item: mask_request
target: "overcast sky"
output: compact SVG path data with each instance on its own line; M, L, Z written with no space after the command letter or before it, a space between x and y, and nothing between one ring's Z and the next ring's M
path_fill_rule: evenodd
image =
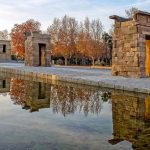
M108 30L113 22L113 21L109 19L109 16L115 14L122 16L124 16L125 15L124 10L133 7L137 7L142 10L149 11L150 11L150 0L0 0L0 30L2 30L6 29L10 31L14 24L17 23L21 23L31 18L41 22L42 26L42 30L46 30L49 25L51 24L54 17L58 17L60 18L66 14L70 16L72 16L79 20L83 20L87 16L92 19L95 18L99 18L102 22L105 27L105 30L109 31Z

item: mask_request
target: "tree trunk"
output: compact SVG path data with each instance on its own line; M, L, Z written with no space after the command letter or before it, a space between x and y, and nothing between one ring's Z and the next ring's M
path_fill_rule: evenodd
M82 65L84 65L84 58L82 56Z
M71 60L72 59L68 58L67 65L71 65Z
M108 63L107 59L108 47L107 45L106 48L106 67Z
M93 57L92 58L92 65L95 66L95 61Z
M78 63L78 58L76 56L75 61L76 66Z
M67 62L67 57L65 57L65 65L66 67L68 63Z

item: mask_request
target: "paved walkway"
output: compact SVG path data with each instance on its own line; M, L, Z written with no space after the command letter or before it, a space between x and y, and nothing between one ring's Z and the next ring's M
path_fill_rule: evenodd
M109 69L97 69L85 68L75 67L77 68L69 67L63 67L59 66L55 67L25 67L24 64L18 63L0 63L0 70L4 71L3 70L3 68L9 72L10 69L20 70L20 72L25 72L27 73L32 72L38 74L46 74L53 77L51 78L54 79L58 80L84 84L111 88L124 90L150 94L150 78L139 78L141 79L129 78L121 77L111 76L111 70Z

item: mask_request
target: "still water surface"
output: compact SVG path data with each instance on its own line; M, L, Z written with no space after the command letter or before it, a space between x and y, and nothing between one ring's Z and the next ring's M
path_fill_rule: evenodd
M72 84L60 83L46 83L46 81L35 82L30 79L22 79L18 77L5 77L4 75L0 75L0 146L0 150L133 150L131 149L140 150L150 150L150 99L148 96L101 89L99 88Z

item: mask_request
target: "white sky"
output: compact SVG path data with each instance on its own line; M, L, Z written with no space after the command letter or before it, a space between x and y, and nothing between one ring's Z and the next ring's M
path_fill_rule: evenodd
M125 16L124 10L133 7L137 7L142 10L149 11L150 11L150 0L4 0L0 0L0 30L2 30L6 29L10 31L14 24L24 22L29 19L34 19L41 22L42 26L42 30L46 30L49 25L51 24L54 17L63 17L65 14L74 17L78 20L82 20L87 16L92 19L97 18L99 18L102 22L104 26L106 31L108 31L113 21L109 19L109 16L112 15L116 14L121 16Z

